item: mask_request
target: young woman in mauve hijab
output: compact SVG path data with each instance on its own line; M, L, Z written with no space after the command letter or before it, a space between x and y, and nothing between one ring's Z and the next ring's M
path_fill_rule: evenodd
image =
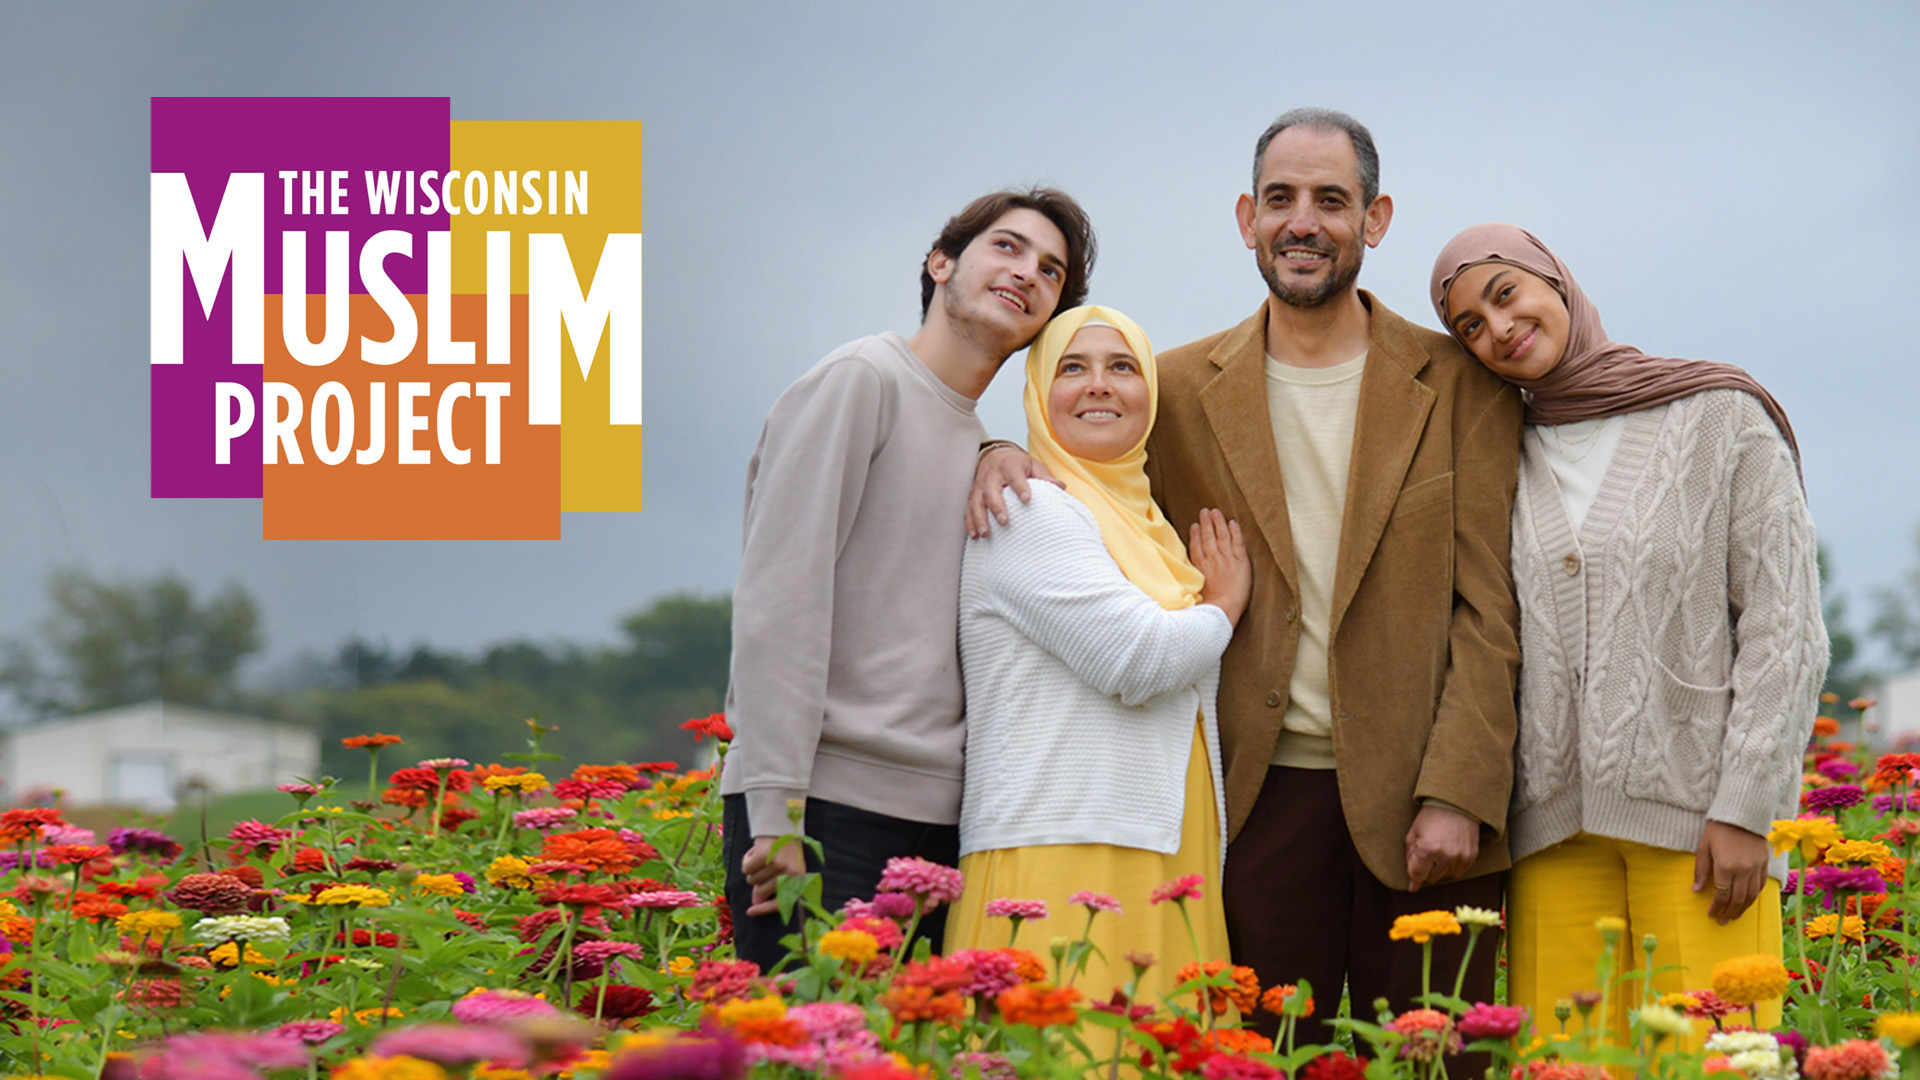
M1521 665L1515 786L1508 827L1515 864L1509 879L1509 995L1546 1031L1555 1001L1596 986L1600 917L1625 918L1615 971L1645 967L1641 937L1657 937L1652 966L1683 965L1652 977L1657 992L1708 988L1714 964L1734 956L1781 952L1781 856L1769 858L1770 822L1798 813L1801 766L1828 660L1815 549L1792 430L1780 405L1747 372L1728 364L1660 358L1608 339L1596 311L1563 263L1534 236L1510 224L1485 224L1464 231L1445 247L1432 270L1432 300L1444 324L1481 363L1525 392L1527 414L1512 533L1512 568L1521 611ZM1623 1037L1637 990L1612 994L1614 1015L1599 1022ZM1777 998L1758 1009L1762 1031L1780 1022Z
M1078 939L1088 916L1073 897L1098 892L1118 902L1093 918L1092 940L1099 950L1073 985L1098 1002L1134 978L1128 952L1155 957L1136 989L1136 1000L1157 1006L1184 960L1226 958L1228 947L1219 889L1224 828L1215 701L1221 655L1250 595L1251 569L1238 528L1208 509L1185 544L1148 495L1144 446L1158 403L1153 351L1141 328L1115 310L1089 304L1057 315L1029 347L1025 400L1030 450L1066 487L1034 484L1030 503L1008 499L1009 524L967 544L963 563L959 634L969 724L959 838L966 889L949 918L946 949L1005 947L1013 924L987 913L992 899L1044 900L1052 920L1018 942L1033 948L1055 935ZM1185 902L1192 934L1178 904L1151 900L1159 886L1188 877L1198 882L1198 899Z

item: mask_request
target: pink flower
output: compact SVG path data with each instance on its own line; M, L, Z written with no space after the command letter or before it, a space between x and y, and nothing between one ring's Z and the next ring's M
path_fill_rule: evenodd
M245 849L259 850L269 853L275 852L292 835L290 831L273 827L254 819L248 819L235 824L226 837Z
M1475 1003L1458 1018L1458 1030L1464 1037L1472 1039L1511 1039L1524 1029L1529 1017L1525 1007Z
M466 759L454 757L442 757L422 760L417 763L417 767L424 769L449 769L470 767L471 763Z
M652 890L630 894L627 905L631 908L683 908L703 906L705 903L698 894L689 891L677 890Z
M343 1025L325 1020L301 1020L284 1023L268 1032L272 1037L295 1039L310 1045L317 1045L347 1030Z
M871 902L857 898L849 899L842 909L842 914L852 917L867 917L903 920L912 917L914 906L912 898L904 893L883 892L876 895Z
M1886 1050L1875 1040L1853 1039L1828 1047L1812 1047L1807 1052L1802 1072L1811 1080L1874 1080L1890 1068L1890 1060Z
M961 988L962 995L994 997L1023 983L1017 960L1007 953L997 949L967 950L950 953L950 958L966 961L972 969L973 978L971 983Z
M985 907L985 915L990 918L1003 917L1024 920L1042 920L1048 918L1049 910L1044 900L1035 900L1004 898L998 898L988 901Z
M1461 1039L1453 1033L1451 1019L1444 1013L1431 1009L1424 1008L1409 1010L1400 1014L1388 1025L1392 1030L1407 1037L1407 1041L1400 1047L1400 1056L1422 1062L1432 1061L1444 1053L1458 1053L1462 1047Z
M578 814L573 808L551 807L541 807L516 812L513 816L513 823L516 828L543 830L553 828L571 822Z
M860 1007L847 1003L830 1001L797 1005L788 1009L785 1017L801 1025L811 1039L818 1042L833 1038L845 1038L853 1036L866 1029L867 1016Z
M1150 897L1150 902L1155 905L1168 901L1184 902L1185 900L1202 898L1203 875L1194 874L1172 880L1154 889Z
M159 1052L142 1063L141 1075L146 1080L257 1080L259 1069L305 1068L309 1063L305 1046L295 1040L262 1035L202 1032L172 1036L161 1044Z
M530 1047L522 1038L497 1028L448 1024L424 1024L384 1034L372 1044L371 1053L377 1056L395 1057L405 1055L445 1065L463 1065L480 1062L494 1062L511 1068L525 1064L531 1057Z
M964 877L959 870L916 857L894 857L889 860L876 890L881 893L903 893L922 901L927 908L954 901L963 894Z
M283 783L276 786L277 790L283 793L303 797L309 797L320 794L323 789L317 785L306 783Z
M1073 893L1068 900L1072 904L1083 905L1091 911L1105 911L1118 915L1123 914L1121 903L1115 898L1107 894L1084 890Z
M454 1018L464 1024L496 1024L525 1017L552 1015L559 1011L556 1007L541 999L515 991L484 990L456 1001L451 1010Z
M967 1051L955 1055L950 1071L954 1080L964 1080L968 1064L976 1067L982 1080L1015 1080L1018 1071L1005 1054L989 1052Z
M1217 1054L1206 1061L1202 1068L1202 1074L1206 1080L1282 1080L1283 1075L1277 1068L1243 1057L1227 1054Z
M41 838L42 842L49 845L96 845L97 836L94 830L69 824L58 824L44 826Z
M607 940L597 940L578 943L574 946L573 953L577 959L603 963L614 957L627 957L637 960L642 959L643 949L640 944Z

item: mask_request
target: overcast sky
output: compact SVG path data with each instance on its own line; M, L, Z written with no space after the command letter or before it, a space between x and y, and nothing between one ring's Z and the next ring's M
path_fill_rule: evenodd
M1920 381L1911 314L1920 291L1920 8L1908 3L1247 4L1204 18L1161 2L1084 4L34 4L0 0L0 636L24 632L44 611L47 573L69 564L119 579L175 570L204 590L235 579L261 602L269 648L257 674L359 636L464 649L510 638L612 640L619 617L670 591L725 592L736 574L744 470L766 410L785 386L840 342L917 321L917 264L945 216L985 189L1043 180L1074 192L1093 216L1101 247L1091 297L1132 314L1162 348L1217 331L1250 315L1265 289L1231 219L1259 130L1283 109L1312 103L1347 109L1373 128L1396 217L1360 279L1395 311L1432 325L1425 288L1434 253L1459 228L1493 218L1525 224L1567 260L1615 336L1657 354L1733 361L1751 370L1786 406L1798 431L1815 518L1859 619L1866 591L1913 566L1920 513ZM148 499L147 247L149 96L448 95L455 120L643 120L646 164L645 511L637 515L568 514L560 542L370 543L261 541L259 502ZM1023 438L1016 359L981 405L993 434Z

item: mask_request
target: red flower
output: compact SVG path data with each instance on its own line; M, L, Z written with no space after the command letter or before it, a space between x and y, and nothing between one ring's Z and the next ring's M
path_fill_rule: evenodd
M603 987L596 985L582 991L574 1010L588 1017L598 1015L604 1019L617 1021L647 1016L657 1009L651 991L641 987L613 984Z
M1150 902L1155 905L1168 901L1182 901L1201 898L1204 879L1202 875L1194 874L1175 879L1155 888L1150 895Z
M563 904L580 908L588 912L596 912L602 908L624 908L628 901L628 892L618 884L605 883L601 884L574 884L554 886L543 890L537 896L542 904Z
M489 926L484 917L475 913L457 909L453 909L452 913L455 918L477 931L484 932L488 930Z
M722 742L731 742L735 735L727 723L723 713L715 713L706 717L687 720L680 725L681 730L693 731L696 743L706 736L712 736Z
M107 845L57 844L43 848L40 855L42 860L59 865L73 866L82 865L111 855L111 850Z
M403 743L403 738L396 735L376 733L343 738L342 745L349 748L366 748L370 750L376 750L388 746Z
M1356 1058L1338 1050L1315 1058L1306 1064L1301 1072L1301 1080L1365 1080L1365 1071L1370 1060L1366 1058Z
M318 873L327 871L331 864L325 852L320 849L312 847L303 847L297 851L292 861L291 868L295 873Z
M177 905L211 915L233 914L245 909L252 897L252 889L244 882L225 874L194 873L183 876L166 897Z
M675 771L679 768L678 763L673 761L652 761L635 763L634 768L643 773L658 773Z
M758 964L751 961L704 961L696 969L686 993L687 998L716 1005L732 1000L756 995L760 970Z

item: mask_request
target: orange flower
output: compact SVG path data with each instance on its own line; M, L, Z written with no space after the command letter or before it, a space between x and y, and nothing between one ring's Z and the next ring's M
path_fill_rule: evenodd
M617 832L611 829L597 828L546 836L544 841L542 859L549 861L576 863L604 873L622 873L632 868L638 859Z
M1025 983L1037 983L1047 981L1048 974L1046 966L1037 955L1028 950L1010 947L997 950L1014 960L1016 972Z
M882 997L882 1002L898 1023L930 1021L957 1025L964 1014L965 1002L958 990L936 991L931 986L900 985L896 983Z
M96 896L84 899L76 898L71 909L74 916L96 923L108 919L115 919L128 913L129 909L126 905Z
M616 781L631 787L635 786L639 779L639 771L635 766L623 764L603 765L590 765L584 764L576 767L571 775L573 779L588 782Z
M376 733L343 738L342 745L349 748L366 748L370 750L376 750L387 746L399 744L404 741L402 737L396 735Z
M1214 1015L1223 1014L1230 1002L1244 1014L1251 1014L1259 1000L1260 990L1257 975L1250 967L1231 966L1232 986L1225 988L1209 987L1204 990ZM1183 965L1176 974L1176 984L1183 984L1204 974L1209 978L1229 969L1228 961L1211 958L1204 966L1189 962Z
M43 826L66 824L60 811L54 808L31 807L9 809L0 814L0 844L12 845L40 838Z
M1287 1002L1298 993L1298 986L1294 984L1275 985L1266 990L1261 998L1261 1008L1276 1015L1284 1015ZM1312 1017L1314 1010L1314 1000L1310 996L1305 999L1304 1013L1299 1014L1303 1017Z
M1817 737L1830 737L1839 733L1840 727L1836 719L1824 716L1818 716L1815 721L1813 728L1813 734Z
M1037 1027L1072 1024L1078 1020L1079 1015L1073 1004L1082 997L1080 990L1072 987L1057 988L1044 984L1024 985L1005 990L996 997L996 1005L1006 1022L1027 1024Z
M1224 1053L1242 1054L1251 1053L1274 1053L1273 1042L1255 1031L1244 1029L1218 1028L1202 1037L1200 1044Z

